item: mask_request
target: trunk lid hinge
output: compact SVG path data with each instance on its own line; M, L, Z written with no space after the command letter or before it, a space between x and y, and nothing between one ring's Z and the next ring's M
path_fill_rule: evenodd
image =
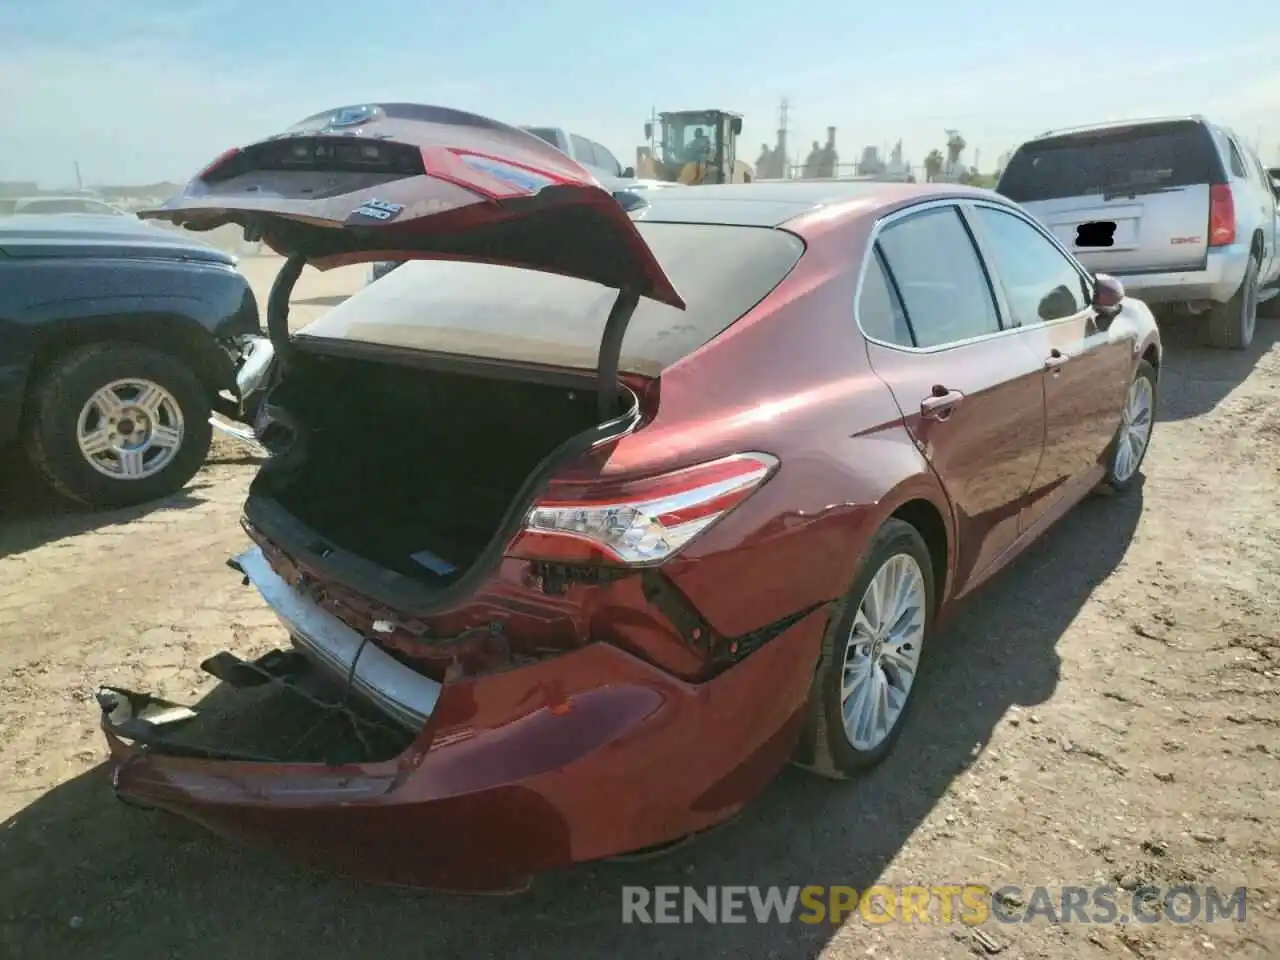
M618 376L622 346L626 330L639 301L639 294L628 288L620 290L611 309L602 335L598 354L597 371L597 380L599 415L603 423L617 418Z
M290 347L290 334L288 324L290 295L306 263L306 258L296 254L287 258L275 277L268 297L266 314L267 332L278 357L282 359Z

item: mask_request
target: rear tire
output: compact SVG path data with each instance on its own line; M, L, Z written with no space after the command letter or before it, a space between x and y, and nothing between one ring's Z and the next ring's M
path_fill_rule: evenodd
M1280 281L1277 281L1272 285L1276 292L1274 296L1267 300L1259 303L1257 309L1257 314L1258 318L1273 319L1280 318Z
M1257 298L1260 265L1256 254L1251 254L1241 286L1225 304L1215 304L1209 312L1201 329L1201 341L1204 346L1221 349L1246 350L1252 345L1258 309Z
M211 394L185 363L168 354L131 343L105 342L82 347L57 362L44 376L34 391L26 434L27 453L42 478L61 495L89 506L128 506L157 499L181 489L203 465L211 443Z
M845 780L880 763L894 746L916 695L918 673L932 633L936 593L929 550L919 532L912 525L891 517L876 534L853 584L829 620L811 693L808 718L795 759L796 764L829 779ZM864 664L887 682L885 705L901 698L895 714L876 728L876 735L858 735L859 677ZM903 612L896 618L887 602L883 611L891 619L882 642L875 639L876 630L867 631L868 621L881 618L867 615L866 605L877 577L897 570L904 599L914 589L918 599L902 604ZM915 656L905 695L901 691L901 682L909 673L900 666L903 655ZM880 657L881 650L900 651L889 657ZM911 629L888 630L894 623ZM855 720L846 724L846 712Z

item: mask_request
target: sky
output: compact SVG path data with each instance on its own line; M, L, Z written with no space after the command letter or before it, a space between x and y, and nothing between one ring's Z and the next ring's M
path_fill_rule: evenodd
M1187 0L1077 0L1049 5L1026 0L862 2L814 0L807 6L760 0L654 0L625 7L584 0L392 0L331 6L308 0L0 0L0 180L35 180L48 189L72 184L77 161L86 184L184 181L227 148L275 133L306 116L345 104L395 100L446 105L516 124L561 126L606 144L624 164L633 161L650 110L725 108L745 116L740 158L754 164L762 142L774 142L781 98L791 100L791 150L805 149L834 125L841 161L853 161L866 144L887 148L900 137L909 162L944 144L946 128L959 129L970 145L964 159L990 171L1000 153L1047 129L1105 120L1199 112L1235 128L1270 165L1280 164L1280 26L1275 0L1219 0L1210 7Z

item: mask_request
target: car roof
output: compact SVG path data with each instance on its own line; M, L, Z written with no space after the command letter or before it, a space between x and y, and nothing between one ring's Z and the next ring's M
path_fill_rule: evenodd
M100 204L109 205L106 201L96 197L81 196L73 194L61 195L47 194L49 195L42 195L28 196L16 198L16 202L20 203L26 203L46 201L65 201L69 200L84 201Z
M186 231L167 229L129 217L107 214L74 213L54 215L19 213L0 218L0 252L12 256L100 256L105 254L145 257L161 251L188 253L196 260L235 263L236 258Z
M202 241L177 231L165 230L136 219L108 214L78 213L53 216L20 212L0 219L0 233L12 236L44 236L58 234L74 235L78 237L91 235L105 239L123 237L133 238L137 237L162 238L172 235L175 242L186 242L194 245L209 246Z
M865 214L902 205L911 201L954 196L992 196L991 192L952 183L929 184L860 180L799 180L699 186L680 190L646 191L647 205L633 214L634 219L661 222L676 222L763 227L779 227L820 211Z
M1149 117L1107 121L1056 129L1047 130L1028 140L1028 143L1065 137L1085 135L1089 133L1182 123L1210 125L1203 116L1196 114L1184 114L1158 117Z

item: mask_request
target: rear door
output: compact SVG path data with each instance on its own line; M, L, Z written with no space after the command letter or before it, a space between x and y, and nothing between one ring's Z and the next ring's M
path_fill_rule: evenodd
M1006 301L1010 322L1024 331L1023 338L1042 360L1046 415L1045 449L1020 520L1020 531L1025 531L1082 482L1097 482L1097 469L1119 423L1133 368L1133 339L1099 327L1092 302L1091 282L1059 248L1022 214L1002 205L975 202L971 208L980 246Z
M953 506L958 532L956 591L962 594L976 584L991 564L1016 539L1018 518L1041 456L1045 431L1041 358L1026 347L1019 331L1002 328L997 299L957 205L946 202L914 207L883 222L861 284L857 311L873 369L892 391L908 429L940 479Z
M573 158L595 176L602 177L616 178L620 171L616 169L609 169L596 149L596 144L587 138L574 134L570 134Z
M1269 281L1280 268L1280 239L1277 235L1277 209L1275 192L1269 175L1257 155L1245 144L1241 144L1244 160L1249 170L1252 187L1251 199L1257 203L1260 224L1264 237L1264 257L1260 276L1264 283Z
M1207 128L1197 121L1181 120L1101 128L1038 139L1022 145L1015 153L997 185L998 192L1015 201L1043 223L1089 271L1119 274L1203 269L1207 257L1210 185L1225 182L1222 159Z

